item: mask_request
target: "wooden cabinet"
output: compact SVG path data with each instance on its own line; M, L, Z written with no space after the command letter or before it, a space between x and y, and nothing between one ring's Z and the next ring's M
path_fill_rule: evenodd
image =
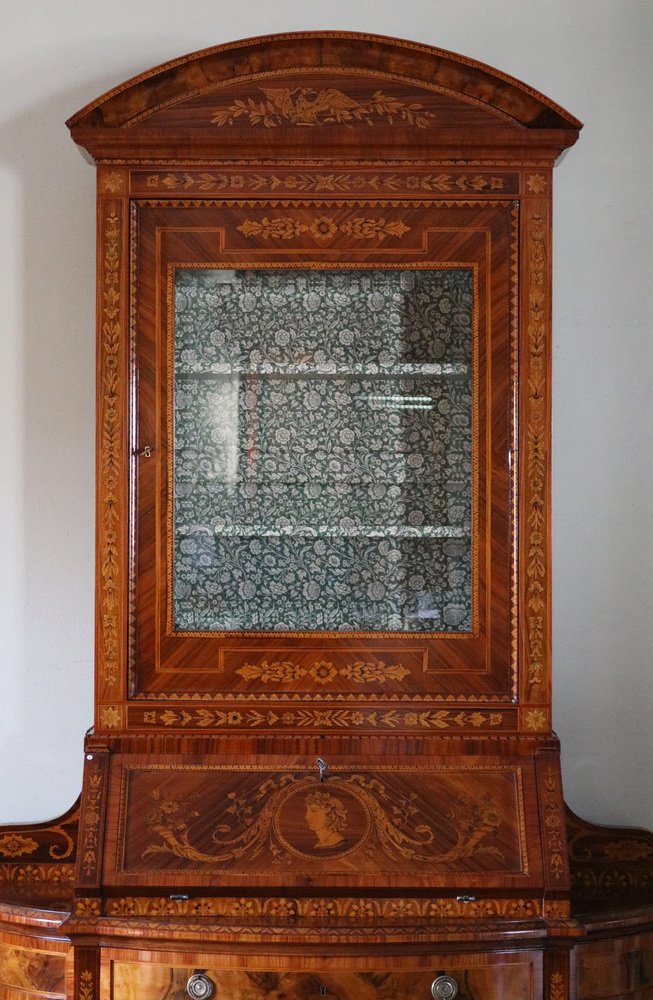
M98 164L98 322L96 726L86 739L81 810L51 825L6 831L0 839L0 877L18 906L63 895L68 918L52 940L73 967L75 1000L236 995L244 1000L411 997L570 999L574 972L588 985L600 963L588 938L572 968L568 957L585 930L571 914L569 855L557 740L551 728L549 495L551 182L554 160L577 138L580 122L532 89L471 60L424 46L373 36L325 32L256 39L205 50L145 73L91 103L68 122L73 137Z

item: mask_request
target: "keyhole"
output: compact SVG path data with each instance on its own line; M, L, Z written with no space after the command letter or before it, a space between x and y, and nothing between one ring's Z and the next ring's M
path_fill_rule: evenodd
M328 991L326 986L325 985L321 985L319 991L322 998L326 997Z

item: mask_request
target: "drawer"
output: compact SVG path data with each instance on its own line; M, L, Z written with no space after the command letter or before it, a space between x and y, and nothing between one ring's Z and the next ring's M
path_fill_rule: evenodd
M577 1000L645 1000L653 1000L653 934L642 934L601 941L588 942L578 946L575 951L576 962Z
M41 997L56 998L64 998L66 994L65 983L65 956L61 954L54 954L24 946L17 940L10 943L0 942L0 997L12 998L15 996L35 998Z
M186 1000L190 997L202 1000L212 997L216 1000L433 1000L434 995L446 1000L453 995L451 983L442 978L432 994L432 986L441 976L456 981L458 1000L536 1000L540 999L541 957L538 952L486 955L455 955L432 957L432 968L413 970L342 971L335 969L260 971L255 969L221 970L209 967L167 966L160 964L116 961L112 963L112 1000ZM290 965L291 960L287 959L282 963Z

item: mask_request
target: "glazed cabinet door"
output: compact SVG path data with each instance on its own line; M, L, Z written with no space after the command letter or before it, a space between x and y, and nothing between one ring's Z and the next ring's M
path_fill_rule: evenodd
M497 732L515 727L516 669L515 488L516 274L517 209L512 201L306 203L137 201L133 205L134 338L133 493L131 725L178 728L319 729L329 712L340 711L339 725L358 731L409 730L424 726L424 701L481 701L487 708L463 723ZM455 716L444 710L426 722L446 728ZM204 703L181 715L179 702ZM176 703L154 712L151 704L172 699Z

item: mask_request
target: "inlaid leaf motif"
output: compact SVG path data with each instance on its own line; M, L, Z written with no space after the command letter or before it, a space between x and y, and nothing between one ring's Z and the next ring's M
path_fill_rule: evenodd
M434 115L417 102L407 103L378 89L368 101L360 101L333 87L317 90L308 87L288 88L260 87L264 99L259 101L252 98L234 100L231 105L217 110L212 117L212 123L218 126L231 125L246 121L253 126L261 125L268 128L288 125L315 126L364 122L369 125L402 123L425 129L433 120Z

